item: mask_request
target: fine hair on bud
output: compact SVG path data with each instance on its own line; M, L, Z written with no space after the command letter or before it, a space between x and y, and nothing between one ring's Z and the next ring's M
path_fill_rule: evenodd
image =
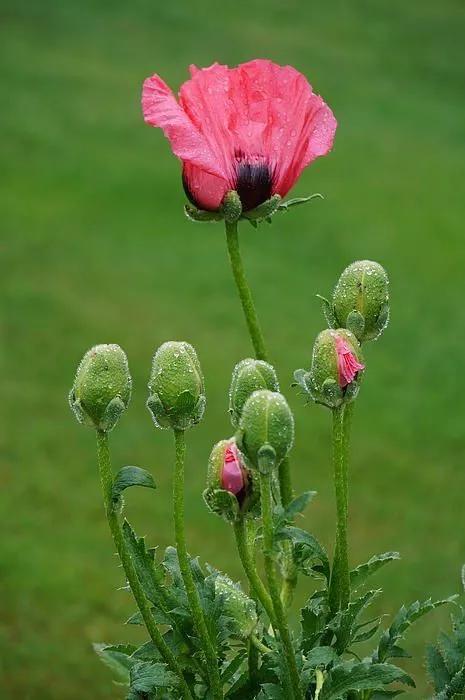
M197 424L203 417L206 401L203 373L195 349L189 343L182 341L168 341L161 345L154 355L150 377L148 385L149 391L147 406L157 427L178 430L185 430Z
M272 365L262 360L258 360L253 358L247 358L237 363L233 371L229 397L229 410L233 427L237 428L244 405L251 394L255 391L263 389L267 389L271 391L279 391L279 385L276 373Z
M324 330L317 336L314 346L310 371L297 370L294 375L297 383L307 392L316 403L320 403L330 408L336 408L355 399L358 393L362 374L365 369L360 346L355 336L345 328Z
M268 390L260 390L254 392L247 400L243 408L236 438L240 448L253 468L261 469L260 462L264 455L272 466L277 467L287 455L293 445L294 435L294 419L286 400L281 393Z
M126 355L120 346L116 344L101 344L95 346L86 352L78 367L74 383L69 395L69 403L78 421L92 426L100 431L109 431L115 426L119 418L129 404L131 393L132 383Z
M379 263L368 260L363 260L352 263L342 273L333 292L332 303L335 325L346 328L352 332L360 343L377 339L389 322L389 295L388 291L389 281L386 271Z

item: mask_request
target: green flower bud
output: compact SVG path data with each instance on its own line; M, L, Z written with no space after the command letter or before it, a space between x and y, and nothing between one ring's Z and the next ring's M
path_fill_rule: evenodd
M294 375L297 383L309 394L315 402L320 403L330 408L336 408L342 404L352 401L358 393L362 373L365 368L359 343L354 335L345 328L324 330L318 335L314 345L311 368L309 372L302 370L297 370Z
M244 457L239 450L234 438L218 442L213 448L209 460L207 478L207 487L203 494L205 502L210 511L221 516L229 522L235 522L246 515L254 517L259 515L255 507L259 497L259 488L255 489L252 474L246 465Z
M292 447L294 436L294 419L286 400L282 394L268 390L260 390L254 392L247 400L243 408L237 435L238 445L249 461L251 466L265 472L279 465Z
M382 266L375 262L367 260L355 261L343 271L334 290L332 299L335 321L335 325L346 328L352 332L360 342L377 339L387 325L389 320L388 276L386 272Z
M203 417L206 401L203 374L194 348L186 342L169 341L161 345L153 357L152 369L148 386L150 394L147 402L147 406L157 427L162 428L170 428L174 430L185 430L197 424Z
M69 395L69 403L78 421L82 423L86 423L102 431L110 431L116 424L121 415L127 407L131 396L132 383L126 355L119 345L113 344L102 344L94 347L85 354L78 367L74 383Z
M277 376L273 366L264 361L248 358L238 363L233 370L232 378L229 397L230 398L229 409L233 426L237 429L243 407L246 401L253 392L262 389L268 389L271 391L279 391L279 386Z
M258 625L258 617L255 602L244 593L239 585L234 583L230 578L220 573L215 580L215 594L222 597L223 609L227 617L230 618L233 624L232 629L232 634L242 639L248 639Z

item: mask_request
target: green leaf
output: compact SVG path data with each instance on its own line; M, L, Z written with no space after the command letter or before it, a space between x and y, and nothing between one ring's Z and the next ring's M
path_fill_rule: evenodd
M293 544L294 550L294 559L296 564L301 571L307 575L311 575L313 572L322 573L328 581L330 577L330 566L328 556L324 547L318 541L315 537L304 530L293 526L288 526L280 528L276 531L275 536L276 541L289 539ZM315 560L321 562L321 567L312 567Z
M333 306L327 298L317 293L316 297L320 300L322 311L326 321L329 328L337 328L338 324L335 314Z
M120 469L117 474L114 481L112 491L112 496L113 502L117 503L123 491L132 486L139 486L154 489L156 488L152 475L144 469L134 466L125 466Z
M301 612L302 646L303 653L309 652L314 646L326 628L326 622L330 612L328 601L327 590L314 593L306 603Z
M450 674L447 668L444 660L439 648L433 645L428 645L426 649L426 665L428 673L433 683L434 688L436 692L440 692L450 681Z
M459 698L463 700L465 689L465 662L464 666L453 676L448 684L435 698L435 700L454 700L454 698Z
M381 592L379 589L369 591L362 596L350 602L347 608L338 613L327 627L334 632L337 640L337 650L340 655L353 643L356 634L360 627L355 625L358 618L361 614L373 601Z
M246 650L242 650L237 653L232 659L224 664L221 670L221 677L222 683L228 682L232 679L239 669L246 658L247 654Z
M131 645L109 645L102 643L94 643L93 647L95 651L104 664L108 666L112 670L117 681L129 685L130 670L135 663L131 656L138 647Z
M160 688L169 689L177 687L179 683L179 679L175 674L168 670L166 664L162 663L154 663L143 661L138 661L132 667L130 671L130 684L131 690L141 693L153 693Z
M290 504L286 507L282 514L283 521L292 522L298 514L301 514L312 500L316 494L316 491L306 491L292 500Z
M315 193L311 195L306 197L296 197L280 203L278 207L278 211L288 211L292 207L307 203L315 199L324 199L323 195L319 193Z
M374 556L367 562L358 566L350 572L350 582L353 589L361 586L365 582L368 577L372 575L389 562L401 559L400 558L400 554L393 551Z
M332 668L327 675L321 692L319 700L340 700L348 691L383 690L384 686L397 681L414 687L414 682L404 671L391 664L373 664L365 661L360 663L354 662L344 662Z
M372 656L374 662L381 662L394 657L399 654L399 648L397 642L402 639L409 627L421 617L437 608L455 601L458 596L454 595L446 599L432 602L431 598L423 602L416 601L408 607L402 606L388 629L384 631L381 637L377 648Z

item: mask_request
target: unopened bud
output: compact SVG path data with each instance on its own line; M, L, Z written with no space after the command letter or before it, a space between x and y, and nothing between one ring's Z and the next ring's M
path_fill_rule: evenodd
M292 414L284 396L280 393L267 390L260 390L254 392L247 400L243 408L237 436L238 444L253 468L266 472L278 466L286 456L292 446L294 437L294 422Z
M191 345L185 342L169 341L160 346L153 358L152 368L148 386L150 394L147 402L147 406L157 427L178 430L188 429L200 421L203 415L206 401L203 374L195 350Z
M268 389L272 391L279 391L279 386L276 373L272 365L264 361L251 358L247 358L238 363L233 370L230 392L230 400L229 409L232 423L235 428L238 426L243 407L250 395L255 391L262 389Z
M207 487L203 494L205 502L210 510L231 522L236 521L245 515L255 515L253 508L257 502L259 489L255 489L251 472L247 469L244 458L237 446L234 438L227 440L222 440L213 447L209 460L207 479Z
M132 383L126 355L119 345L113 344L102 344L94 347L85 354L78 367L74 383L69 395L70 406L79 422L89 424L101 431L110 431L116 424L121 415L127 407L130 399Z
M314 345L311 368L309 372L302 370L297 370L295 374L296 382L309 394L315 402L323 404L331 408L335 408L354 399L359 391L361 375L365 367L359 343L353 334L346 329L329 330L323 331L318 335Z
M335 325L346 328L352 332L360 342L374 340L383 332L389 321L388 275L380 264L367 260L355 261L343 271L334 290L332 301L335 320Z

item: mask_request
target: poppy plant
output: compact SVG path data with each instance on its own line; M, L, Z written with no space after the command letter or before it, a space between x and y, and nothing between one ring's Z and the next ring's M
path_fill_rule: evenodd
M189 200L200 210L218 211L226 194L233 190L238 193L244 212L252 210L276 194L283 198L296 182L304 168L318 157L328 154L332 146L337 123L333 113L320 96L315 94L306 78L291 66L280 66L268 60L256 59L233 68L215 63L207 68L190 67L191 79L182 84L177 101L172 91L158 75L147 78L143 84L142 103L144 119L150 125L162 128L169 141L174 154L182 161L184 189Z

